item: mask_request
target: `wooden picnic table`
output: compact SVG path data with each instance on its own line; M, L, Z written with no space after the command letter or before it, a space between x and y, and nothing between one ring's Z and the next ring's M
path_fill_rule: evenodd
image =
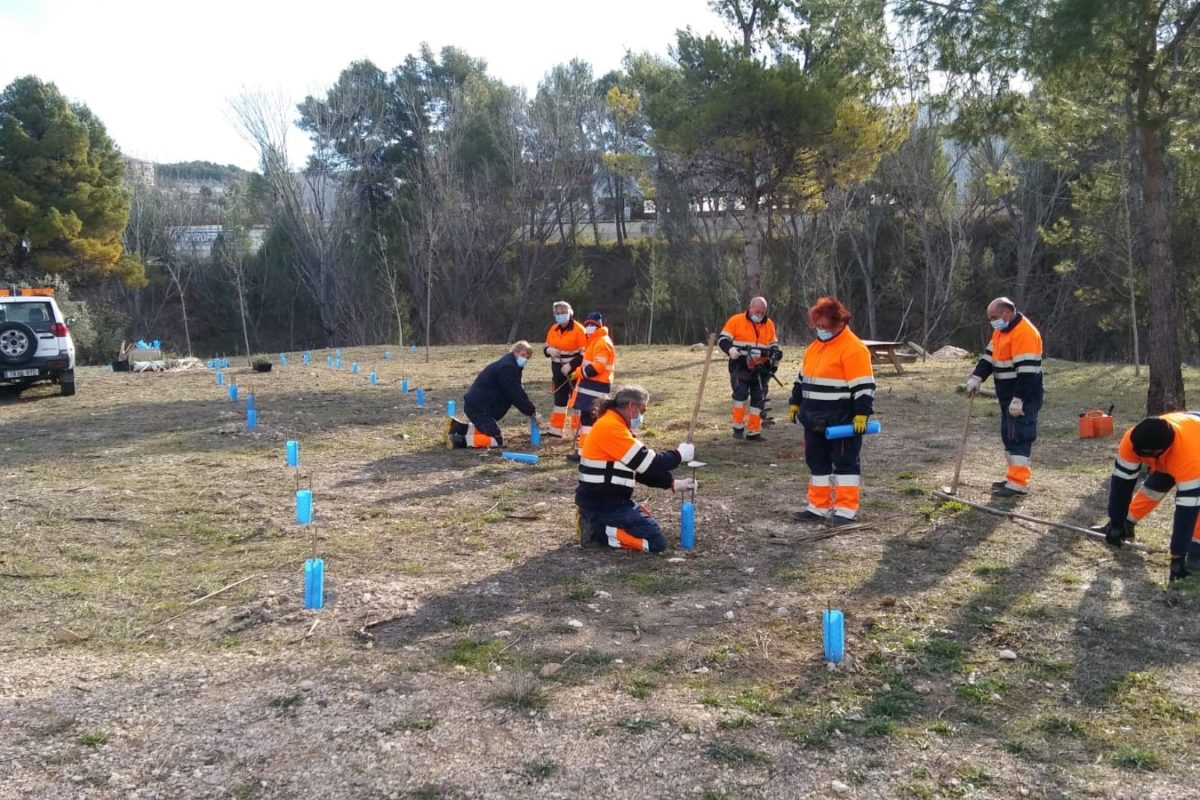
M896 352L896 348L905 344L905 342L897 341L888 341L862 340L864 344L870 352L873 360L882 360L885 358L889 360L896 370L897 374L903 374L903 369L899 358Z

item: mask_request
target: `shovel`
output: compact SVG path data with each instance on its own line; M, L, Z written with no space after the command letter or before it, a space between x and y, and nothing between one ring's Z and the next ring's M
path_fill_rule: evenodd
M968 394L968 405L965 424L952 480L951 484L943 489L944 493L951 495L955 495L958 487L961 468L965 454L965 449L969 433L975 393L973 392Z

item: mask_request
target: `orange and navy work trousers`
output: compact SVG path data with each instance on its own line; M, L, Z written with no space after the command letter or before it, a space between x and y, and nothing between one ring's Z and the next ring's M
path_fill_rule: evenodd
M762 412L765 398L764 383L768 379L765 374L734 368L730 374L732 390L732 426L735 431L742 431L751 436L761 434L762 422Z
M656 553L664 551L667 546L667 541L659 525L644 506L630 501L611 510L580 510L580 526L590 526L592 538L614 548Z
M464 411L470 422L465 435L467 448L476 448L499 447L503 445L502 432L496 419L467 407Z
M569 400L575 385L569 374L565 376L560 372L564 362L558 361L551 361L551 376L553 395L553 407L549 422L549 430L556 435L565 435L567 427Z
M1001 438L1006 453L1007 469L1005 483L1007 488L1023 493L1028 492L1031 473L1031 460L1032 444L1036 440L1040 403L1028 403L1023 406L1024 415L1015 418L1008 414L1008 405L1012 398L1000 401L1001 415Z
M861 474L860 456L862 436L855 436L832 440L825 439L824 431L815 432L805 427L805 459L811 474L807 491L808 501L807 510L824 516L831 512L836 516L848 519L856 519L859 510Z

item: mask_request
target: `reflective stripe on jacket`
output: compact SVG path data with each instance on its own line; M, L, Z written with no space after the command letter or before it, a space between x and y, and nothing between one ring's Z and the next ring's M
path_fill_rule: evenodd
M605 397L610 392L614 377L616 362L615 346L609 336L607 327L600 326L588 339L583 358L583 362L579 369L580 378L578 393L595 397Z
M1040 404L1043 397L1042 363L1043 349L1042 339L1036 327L1018 312L1011 323L1005 329L993 331L991 339L973 373L983 379L993 374L997 398L1006 405L1014 396L1019 398L1026 404Z
M760 348L764 351L778 343L774 322L768 316L760 323L754 323L750 318L749 312L743 312L733 316L727 321L718 338L718 345L727 355L732 347L737 347L750 362L751 358L747 352L753 348ZM756 358L763 360L759 363L766 363L770 360L766 352ZM757 362L748 366L757 366ZM731 360L731 368L735 361Z
M578 361L587 346L587 337L583 326L572 317L564 327L554 323L547 332L544 350L552 347L560 351L560 356L549 356L554 363L565 363Z
M681 458L676 450L657 453L634 436L625 418L617 410L609 409L595 423L584 441L579 468L579 481L576 491L576 504L588 511L617 508L630 501L636 483L662 488L670 488L672 484L671 470L679 466Z
M1132 428L1126 431L1119 444L1110 482L1109 515L1111 520L1129 519L1136 522L1145 517L1174 485L1176 491L1175 510L1170 548L1172 555L1186 554L1189 542L1193 537L1200 508L1200 412L1174 412L1159 416L1170 425L1174 433L1174 439L1166 451L1156 458L1140 456L1133 451ZM1144 463L1151 471L1134 501L1136 482Z
M823 427L851 422L855 415L872 415L875 386L869 350L848 327L844 328L828 341L815 340L805 351L801 370L794 384L790 403L801 406L800 421L807 426L815 423Z

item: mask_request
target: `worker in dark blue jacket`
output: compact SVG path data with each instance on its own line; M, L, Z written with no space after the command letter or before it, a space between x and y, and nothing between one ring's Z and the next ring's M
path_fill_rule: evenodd
M532 418L540 429L542 421L522 385L523 369L533 351L531 345L526 340L515 342L509 353L482 369L464 397L463 408L469 423L448 416L445 428L445 441L448 449L498 447L503 445L503 438L498 422L514 406L523 414Z

